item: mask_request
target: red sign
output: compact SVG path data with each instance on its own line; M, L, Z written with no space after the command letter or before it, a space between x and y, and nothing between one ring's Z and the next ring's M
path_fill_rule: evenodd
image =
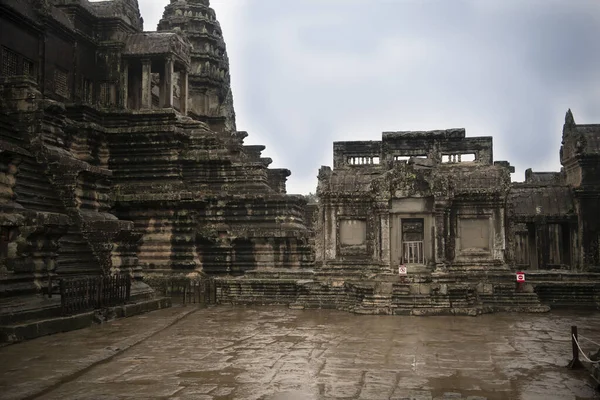
M523 272L517 272L516 275L516 281L519 282L525 282L525 273Z
M399 268L399 275L407 275L407 267L404 265L400 265Z

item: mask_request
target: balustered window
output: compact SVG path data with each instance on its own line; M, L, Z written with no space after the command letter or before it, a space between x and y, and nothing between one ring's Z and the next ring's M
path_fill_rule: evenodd
M2 75L7 77L10 76L14 76L18 74L18 60L19 58L17 53L4 47L2 49Z
M424 218L402 218L402 226L403 262L410 264L425 264L424 241Z
M402 162L406 163L411 158L420 158L425 159L428 157L425 155L394 155L393 160L398 162Z
M99 102L103 107L108 107L116 105L116 101L115 84L112 82L104 82L100 84Z
M54 83L55 93L65 98L70 98L70 92L68 82L68 75L69 77L68 71L58 68L56 68L54 72Z
M83 77L82 80L82 91L81 93L82 101L87 104L92 104L93 102L93 82L87 78Z
M369 156L352 156L347 158L347 164L352 165L376 165L380 163L380 159L379 157Z
M23 59L23 64L22 62L23 68L23 75L30 77L35 78L35 66L34 62L28 59L24 58Z
M21 55L20 54L5 47L2 47L1 55L2 59L1 71L1 75L5 77L23 75L36 79L36 72L35 63L31 60Z
M442 157L442 162L445 163L453 163L468 162L472 162L476 160L476 155L473 153L457 153L455 154L443 154Z

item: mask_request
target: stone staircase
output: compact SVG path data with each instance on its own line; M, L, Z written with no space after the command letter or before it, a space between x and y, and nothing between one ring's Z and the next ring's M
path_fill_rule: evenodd
M291 308L300 309L338 309L350 311L356 302L348 300L359 295L355 288L349 287L343 282L335 282L329 283L310 280L311 281L299 281L299 295L290 306Z
M565 282L553 283L543 282L529 283L518 290L514 281L497 279L483 283L479 280L471 282L461 282L455 279L433 280L425 276L410 276L403 281L394 276L381 275L374 279L357 275L348 276L316 273L296 269L281 276L274 274L270 280L268 271L255 271L243 277L233 278L220 278L222 287L221 302L237 304L284 304L297 309L315 309L322 308L342 310L360 314L409 315L478 315L484 313L508 311L513 312L548 312L551 306L588 307L598 307L600 296L600 284L592 282Z
M434 284L430 285L412 284L395 284L393 296L393 314L400 315L439 315L443 314L454 315L476 315L482 313L478 303L476 293L474 288L466 286L438 285Z
M153 292L149 293L146 286L140 288L141 282L133 283L139 287L132 286L132 296L128 303L116 306L100 309L85 311L69 315L62 315L61 300L59 294L50 298L44 295L30 296L22 296L0 299L0 346L16 343L51 334L85 328L109 319L127 317L171 306L171 298L156 297Z
M493 287L493 293L483 294L479 294L479 298L486 312L506 311L517 312L546 312L550 309L547 305L543 305L540 301L537 294L533 292L518 292L514 283L510 284L495 284Z
M217 279L217 300L219 303L242 304L265 305L278 305L289 304L296 300L299 294L299 290L295 280L273 279L246 279L239 278L235 279Z
M562 282L558 283L544 282L535 284L535 293L541 302L545 305L553 307L570 307L585 308L600 309L600 283L592 282Z

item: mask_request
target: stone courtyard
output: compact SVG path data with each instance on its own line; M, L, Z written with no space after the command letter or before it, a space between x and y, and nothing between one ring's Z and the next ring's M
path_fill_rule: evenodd
M58 399L419 399L590 399L596 397L588 373L564 368L571 356L570 325L577 325L581 335L594 338L600 331L600 314L553 311L547 314L528 315L503 313L476 317L409 317L358 316L334 310L292 310L281 307L220 307L198 308L190 306L166 309L81 330L58 334L0 348L0 400L23 398Z

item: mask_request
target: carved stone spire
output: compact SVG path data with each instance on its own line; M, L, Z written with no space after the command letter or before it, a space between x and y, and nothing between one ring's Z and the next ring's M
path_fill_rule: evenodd
M573 115L571 109L568 109L568 110L565 117L565 125L575 125L575 123Z
M118 3L120 3L120 11L130 20L132 25L135 29L139 31L143 31L143 19L142 19L139 7L138 0L118 0Z
M166 6L163 16L158 25L158 31L180 30L190 41L193 47L191 55L192 66L189 76L189 114L194 117L209 122L223 120L227 131L235 132L235 116L230 85L229 64L221 28L214 11L209 5L209 0L171 0L170 4Z

